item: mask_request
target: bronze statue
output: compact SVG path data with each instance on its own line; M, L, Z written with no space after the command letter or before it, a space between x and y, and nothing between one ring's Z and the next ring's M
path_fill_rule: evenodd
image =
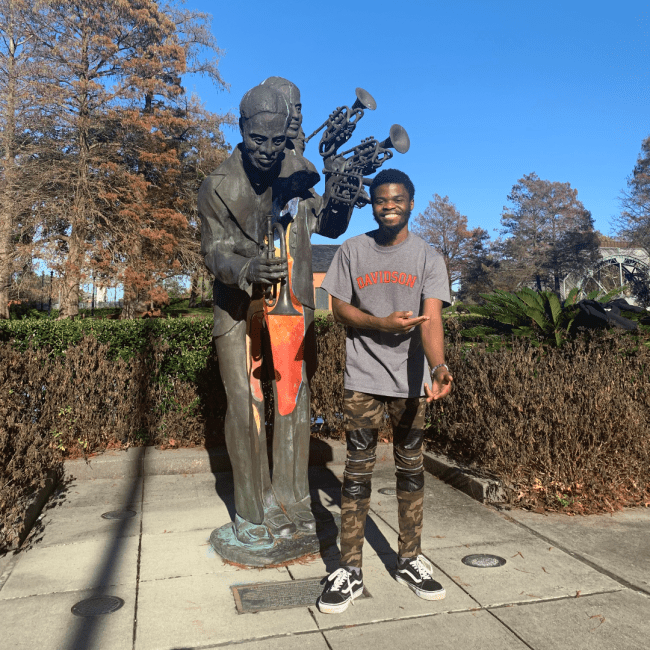
M378 168L377 153L393 143L362 142L347 159L328 148L324 157L326 192L322 198L312 189L320 177L312 164L301 155L305 147L299 89L288 80L273 76L246 93L240 105L242 141L229 158L205 179L199 191L198 206L202 227L202 250L207 268L214 274L214 339L228 402L225 425L226 442L233 470L236 516L233 526L213 531L212 542L217 551L238 562L263 564L312 552L310 545L292 543L309 538L317 543L315 519L311 509L307 476L310 433L310 380L315 370L314 305L310 237L314 232L335 239L346 231L354 206L364 204L363 175ZM262 387L263 365L272 381L274 397L273 478L269 472ZM340 145L352 134L347 114L353 114L355 125L364 109L357 106L337 110L330 117L326 134ZM253 554L267 559L260 562L251 561ZM285 551L268 554L281 546ZM375 104L367 92L366 102Z

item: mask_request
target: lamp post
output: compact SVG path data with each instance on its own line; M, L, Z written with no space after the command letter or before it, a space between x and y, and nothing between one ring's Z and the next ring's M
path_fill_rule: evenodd
M53 274L53 270L51 270L50 275L49 299L48 302L48 315L51 315L52 297Z

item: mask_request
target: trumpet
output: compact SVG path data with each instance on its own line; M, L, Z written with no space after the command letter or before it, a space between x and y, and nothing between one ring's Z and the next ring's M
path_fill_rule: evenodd
M340 153L341 158L351 154L346 160L343 171L347 171L359 173L365 176L372 174L385 162L393 157L392 148L402 154L407 152L410 147L410 140L406 131L402 126L396 124L391 127L388 138L380 142L371 137L365 139L358 145L347 151Z
M325 166L324 172L327 180L333 179L330 197L334 201L349 205L354 205L361 207L371 202L363 186L369 186L373 179L365 177L375 172L385 162L393 157L392 148L402 154L407 152L410 147L410 140L406 131L402 126L395 124L390 128L389 137L380 142L373 138L366 138L357 146L323 162Z
M291 301L289 284L289 277L279 280L279 289L277 283L268 289L264 298L267 308L267 314L282 316L301 316L301 313L295 309ZM287 257L285 231L282 225L276 221L274 224L272 215L267 216L267 235L268 241L267 252L267 256L270 260L275 258L275 248L274 241L276 230L279 236L281 257Z
M361 88L356 88L355 93L357 98L351 107L346 106L338 107L332 112L327 120L305 139L305 144L325 127L327 127L321 138L319 145L319 153L324 159L335 155L339 147L349 140L365 110L376 110L376 103L371 94Z

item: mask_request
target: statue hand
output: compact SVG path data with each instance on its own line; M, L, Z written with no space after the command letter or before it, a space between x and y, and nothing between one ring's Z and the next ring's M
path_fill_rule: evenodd
M307 169L294 172L287 180L288 182L288 192L295 196L299 196L316 185L320 179L320 175L314 170Z
M274 185L274 201L283 206L294 197L309 198L309 190L315 186L320 180L320 175L313 169L308 169L295 170L290 176L277 179Z
M274 284L288 275L288 264L286 258L274 258L270 259L263 256L252 258L247 271L246 276L247 281L251 283Z

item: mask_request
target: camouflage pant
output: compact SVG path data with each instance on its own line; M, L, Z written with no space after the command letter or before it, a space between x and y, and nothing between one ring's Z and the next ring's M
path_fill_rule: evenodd
M341 519L341 566L361 567L365 527L370 501L372 472L375 464L378 432L383 422L385 404L393 426L399 527L398 551L400 557L413 557L420 554L423 512L424 479L422 449L423 432L426 402L424 398L401 398L371 395L345 389L344 398L344 425L346 430L347 456L342 492Z

